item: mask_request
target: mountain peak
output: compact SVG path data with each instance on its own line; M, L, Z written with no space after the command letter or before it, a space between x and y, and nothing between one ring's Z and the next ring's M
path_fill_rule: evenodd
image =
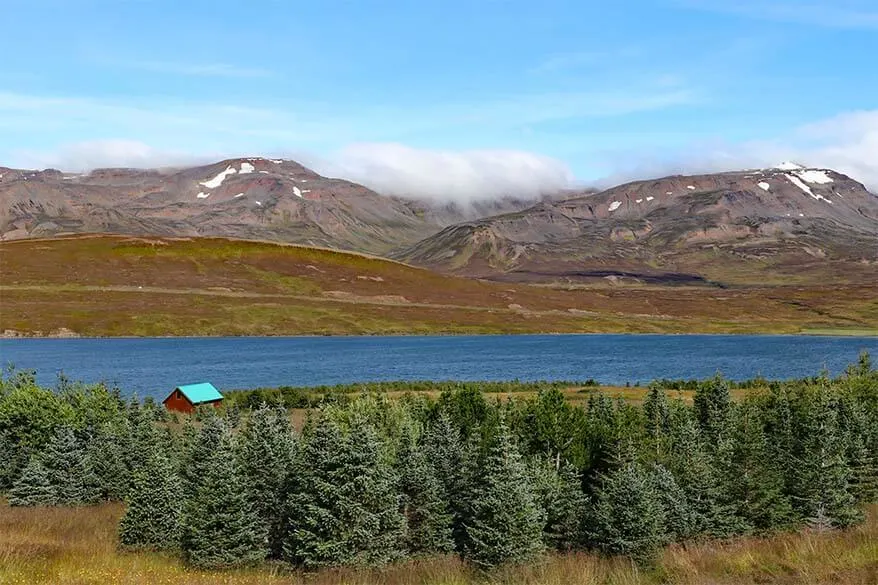
M775 169L789 171L798 170L802 170L806 168L805 166L789 161L785 161L771 168Z

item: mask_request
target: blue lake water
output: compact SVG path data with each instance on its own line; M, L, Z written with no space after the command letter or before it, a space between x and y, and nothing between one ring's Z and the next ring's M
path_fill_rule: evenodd
M315 385L387 380L583 380L592 378L606 384L645 383L654 378L704 378L719 371L731 379L745 379L760 375L773 380L816 375L824 366L833 374L839 373L865 349L878 358L878 337L742 336L706 335L537 335L529 336L454 336L237 338L38 339L0 339L0 362L36 370L41 383L53 385L60 370L73 380L117 384L124 392L161 397L178 384L209 380L221 389L287 385Z

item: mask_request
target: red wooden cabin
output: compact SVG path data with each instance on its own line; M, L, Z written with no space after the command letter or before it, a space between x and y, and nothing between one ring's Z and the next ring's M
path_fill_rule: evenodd
M223 396L211 383L205 382L201 383L178 386L164 399L163 403L167 410L188 413L192 413L196 407L207 404L218 405L222 402Z

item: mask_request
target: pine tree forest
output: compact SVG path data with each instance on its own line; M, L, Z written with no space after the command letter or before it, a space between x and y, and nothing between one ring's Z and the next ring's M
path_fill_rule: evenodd
M447 389L437 399L414 393L393 399L371 392L346 401L327 400L310 410L303 428L295 429L285 408L261 404L252 408L206 409L181 420L150 400L127 399L107 386L64 383L53 389L38 386L32 372L8 371L0 382L0 491L11 506L88 506L117 499L127 504L118 528L119 546L127 550L162 550L201 568L225 568L274 561L310 570L323 567L379 566L414 557L454 554L480 569L531 561L550 551L588 550L650 564L667 544L796 530L843 530L863 521L863 505L878 500L878 372L865 354L842 375L773 383L733 401L729 382L718 376L699 383L690 402L672 397L656 383L644 391L641 405L593 393L583 407L571 405L550 385L530 397L491 402L471 386Z

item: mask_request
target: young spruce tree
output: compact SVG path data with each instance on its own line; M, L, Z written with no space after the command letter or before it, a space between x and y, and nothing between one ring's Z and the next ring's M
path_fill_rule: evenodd
M436 471L427 458L414 429L414 421L403 425L397 453L397 468L400 492L402 497L402 509L407 525L405 541L408 553L414 555L439 553L444 554L454 550L453 527L453 516L449 510L445 487L436 475Z
M505 421L502 417L479 467L481 472L474 485L471 504L471 515L464 520L467 539L465 553L466 558L482 568L488 568L507 563L522 562L533 558L543 551L542 535L544 522L528 472Z
M647 469L662 507L665 521L664 525L665 539L668 543L673 542L681 542L693 538L696 534L696 518L690 506L688 498L684 490L680 487L672 473L666 467L659 463L654 463Z
M268 531L269 537L270 553L273 558L279 558L282 552L282 543L285 520L281 511L283 507L286 477L293 463L295 452L295 440L286 410L282 408L270 408L264 405L251 412L240 435L237 445L237 459L247 490L248 498Z
M307 568L348 565L381 565L401 557L406 520L400 511L400 499L395 489L396 481L392 467L383 454L383 445L372 425L355 418L347 435L337 422L328 416L323 416L312 430L305 434L289 479L286 502L287 523L283 547L284 559Z
M56 491L50 482L48 473L39 456L33 456L13 485L8 495L8 501L11 506L52 506L57 504L57 498Z
M677 483L684 491L691 514L692 528L692 536L704 535L722 538L730 536L740 530L740 522L735 513L735 505L729 502L728 496L722 485L721 475L691 412L687 409L674 409L672 413L671 436L671 454L666 465L675 477Z
M777 463L773 458L765 436L763 422L756 404L744 403L738 410L728 467L724 471L724 477L727 484L731 502L735 503L737 516L743 520L743 531L763 532L787 528L793 524L794 516L791 504L784 490L784 481Z
M96 476L100 500L123 501L128 495L132 479L132 474L126 463L126 442L128 435L118 431L115 427L109 424L104 424L91 433L86 450L89 465Z
M182 493L180 479L162 447L157 432L154 439L141 458L142 464L133 474L127 508L121 519L119 526L119 542L124 547L134 549L161 550L173 550L179 548L182 505Z
M851 470L845 457L844 442L839 426L836 400L831 396L829 390L821 388L806 410L799 433L800 443L798 452L793 503L801 517L811 526L818 529L845 528L862 521L863 513L856 505L855 497L851 492Z
M578 472L571 465L563 463L560 469L556 470L554 460L537 459L532 464L533 485L544 520L543 533L544 544L548 548L560 551L569 551L577 548L584 544L583 523L588 501L582 489L582 480Z
M250 501L235 458L231 433L219 417L211 417L205 423L200 435L200 442L209 443L219 439L214 450L206 454L199 466L200 476L190 475L185 485L186 489L182 519L181 548L184 560L190 565L207 568L220 568L247 565L262 561L268 553L267 532Z
M85 447L72 428L63 425L58 430L41 455L41 460L46 470L49 484L54 492L55 505L66 506L78 506L94 504L100 499L98 479L90 465Z
M423 448L427 459L431 464L444 492L452 517L452 533L456 551L463 552L466 535L463 523L469 512L471 485L469 469L477 455L475 438L479 433L474 433L471 448L464 442L459 430L454 424L449 414L442 408L435 420L427 427L423 439Z
M627 556L639 562L646 563L653 561L661 548L667 541L665 526L666 519L664 509L654 480L642 465L628 457L619 461L618 465L608 473L602 476L589 517L591 543L606 554Z

